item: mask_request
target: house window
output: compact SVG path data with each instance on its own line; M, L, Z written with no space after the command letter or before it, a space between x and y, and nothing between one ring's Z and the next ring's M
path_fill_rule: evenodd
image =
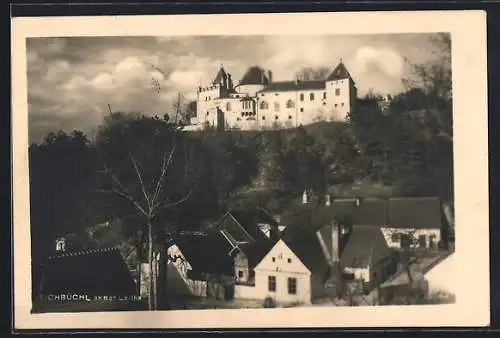
M231 104L228 102L226 105L226 109L227 111L231 111Z
M286 104L286 107L289 108L294 108L295 106L294 102L292 100L288 100Z
M287 282L288 290L288 294L296 294L297 288L297 282L296 278L288 278L288 284Z
M291 263L292 259L291 261L291 258L289 258L287 259L288 263Z
M391 237L391 241L395 243L398 242L399 242L400 238L399 234L395 233L396 234L392 234Z
M333 105L336 107L339 105L337 104Z
M338 96L340 95L340 90L341 89L337 88L335 90L335 95Z
M239 278L243 278L243 271L239 270L238 272L238 276Z
M290 115L289 114L288 119L292 119L292 116Z
M276 290L276 277L274 276L268 276L268 290L272 292L275 292Z
M310 101L313 101L314 99L314 93L310 93Z
M323 95L323 99L326 99L326 92L324 92Z
M246 115L245 114L243 111L241 114L242 117Z
M262 101L260 105L260 109L266 110L267 108L268 110L268 103L266 101Z
M267 118L264 116L262 116L262 120L265 120Z
M303 112L305 110L302 108L300 108L300 112Z
M280 94L276 93L275 92L275 96L278 96Z
M326 102L323 102L323 105L326 105Z
M279 103L275 103L274 106L274 111L277 112L279 111L280 107Z
M304 101L304 94L300 94L300 101Z
M272 257L272 262L275 262L276 258L274 257Z

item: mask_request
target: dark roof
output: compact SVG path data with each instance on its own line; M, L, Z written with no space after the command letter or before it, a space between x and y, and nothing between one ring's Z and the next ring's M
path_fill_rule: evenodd
M174 241L177 246L196 273L206 273L230 276L234 276L234 267L232 258L228 255L232 248L219 232L196 233L183 233L174 235Z
M293 205L282 213L280 223L281 224L287 227L283 232L283 236L288 239L295 239L315 232L326 225L332 224L335 219L335 214L334 209L330 206L326 206L321 199L313 198L306 204Z
M294 239L283 239L287 245L310 271L313 275L319 276L326 280L328 276L329 268L327 261L319 242L314 231L300 238Z
M359 206L355 207L352 219L352 223L356 225L365 225L386 226L387 224L388 201L383 199L361 199Z
M318 90L325 89L325 81L320 80L318 81L292 81L272 82L264 89L260 92L272 92L289 91L312 90Z
M389 205L389 219L388 223L393 227L429 228L432 227L440 228L443 220L443 213L440 199L432 197L426 198L391 198Z
M341 267L362 268L368 267L378 262L391 254L391 252L380 228L368 226L354 226L345 248L341 256L340 261Z
M249 68L242 78L238 85L267 85L269 82L269 80L265 73L265 71L261 68L257 66L254 66Z
M78 252L68 252L57 254L48 258L43 267L43 277L42 294L52 294L73 293L82 295L97 296L115 296L132 295L136 294L136 284L121 255L117 248L110 248L106 249L97 249Z
M268 242L267 236L258 228L258 223L265 223L277 226L277 224L273 217L271 216L265 211L261 209L255 209L253 210L232 210L227 213L222 222L221 226L230 232L233 237L238 241L240 237L244 241L248 234L251 240Z
M217 84L224 83L227 81L227 74L224 69L225 68L221 67L216 76L213 82L213 84Z
M353 214L356 207L356 199L352 198L353 199L335 199L331 202L331 206L333 210L333 217L337 220L335 221L341 222L345 221L346 218L351 218Z
M328 77L326 81L332 81L346 79L351 79L352 81L352 78L350 74L345 66L341 61L339 64L332 72Z
M246 243L239 246L240 250L244 253L248 260L249 268L254 268L265 256L272 248L274 243L267 241L261 241L257 242Z

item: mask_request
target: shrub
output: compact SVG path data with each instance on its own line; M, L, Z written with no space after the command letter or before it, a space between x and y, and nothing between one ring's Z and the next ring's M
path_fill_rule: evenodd
M263 305L264 308L275 308L276 306L275 300L274 299L270 297L266 297L264 300Z

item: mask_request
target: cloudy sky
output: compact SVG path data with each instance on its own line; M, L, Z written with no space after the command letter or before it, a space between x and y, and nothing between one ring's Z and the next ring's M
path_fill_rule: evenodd
M134 111L149 114L156 112L162 115L169 110L178 92L183 93L187 99L193 99L197 85L210 83L222 63L236 82L250 66L257 65L273 71L273 80L290 80L301 67L325 66L333 68L342 59L356 82L361 96L371 88L380 93L395 93L402 90L401 79L409 70L402 58L406 57L415 62L424 62L432 57L429 35L392 34L388 35L324 36L238 36L198 37L82 37L56 38L31 38L27 40L27 63L30 142L38 142L50 131L64 130L69 132L76 129L91 133L102 120L110 105L113 111ZM160 94L156 93L151 86L154 79L161 84Z

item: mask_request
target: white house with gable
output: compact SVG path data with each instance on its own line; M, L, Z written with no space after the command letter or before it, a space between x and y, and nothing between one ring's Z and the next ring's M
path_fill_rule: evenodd
M279 240L267 255L261 261L255 268L255 284L256 292L261 298L270 297L279 303L292 303L296 302L309 304L311 301L311 272L299 258L287 245L283 240Z

